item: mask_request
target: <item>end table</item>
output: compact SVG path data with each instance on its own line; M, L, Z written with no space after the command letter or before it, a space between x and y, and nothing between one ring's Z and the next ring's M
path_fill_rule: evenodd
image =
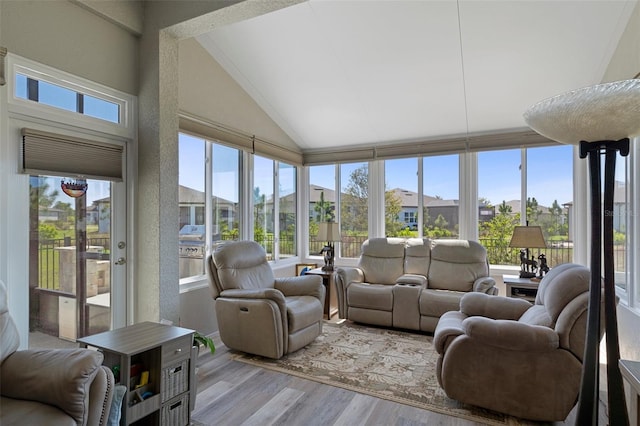
M324 318L330 320L333 315L337 314L338 310L337 296L335 287L334 276L334 271L325 271L321 268L317 268L306 271L305 274L322 276L323 284L325 287L325 295Z
M527 278L521 278L516 275L503 275L503 279L506 289L506 297L522 298L531 302L534 302L536 297L540 281Z

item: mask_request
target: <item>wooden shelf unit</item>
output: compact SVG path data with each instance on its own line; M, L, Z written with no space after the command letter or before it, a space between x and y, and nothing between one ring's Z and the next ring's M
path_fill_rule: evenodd
M95 347L104 354L104 364L114 371L115 381L127 385L127 391L123 400L121 425L153 425L182 426L189 425L192 403L196 396L195 387L195 365L198 348L193 346L193 330L151 322L144 322L138 324L77 339L80 345L86 347ZM148 383L142 387L136 388L138 381L137 372L147 371L149 375Z

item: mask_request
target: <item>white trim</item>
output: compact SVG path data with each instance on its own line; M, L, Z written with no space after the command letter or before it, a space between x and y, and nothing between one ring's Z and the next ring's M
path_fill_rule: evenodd
M98 132L129 139L134 140L137 132L137 122L136 118L137 106L136 96L131 95L56 69L10 53L7 56L8 69L7 88L8 111L29 116L37 116L55 122L65 123L77 127L88 128ZM105 120L16 97L16 73L23 74L40 81L45 81L52 84L114 103L119 105L120 123L113 123Z

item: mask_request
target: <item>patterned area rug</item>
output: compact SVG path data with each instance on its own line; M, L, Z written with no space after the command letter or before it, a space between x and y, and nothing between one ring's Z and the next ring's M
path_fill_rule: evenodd
M322 383L444 414L492 425L514 425L523 424L515 418L458 402L447 397L438 384L435 372L438 355L433 347L431 336L358 325L346 322L339 324L325 322L322 335L306 347L279 360L273 360L248 354L235 354L234 359L247 363Z

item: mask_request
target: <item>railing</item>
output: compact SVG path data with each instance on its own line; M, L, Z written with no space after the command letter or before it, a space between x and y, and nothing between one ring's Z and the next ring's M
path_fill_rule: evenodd
M60 290L59 276L60 260L60 251L55 248L68 247L75 247L75 239L70 237L66 237L62 239L40 240L38 250L38 287L51 290ZM110 246L110 238L106 237L99 237L95 238L87 238L87 246L102 246L107 252ZM103 253L98 256L102 259L109 260L109 255ZM92 252L90 255L97 255Z

